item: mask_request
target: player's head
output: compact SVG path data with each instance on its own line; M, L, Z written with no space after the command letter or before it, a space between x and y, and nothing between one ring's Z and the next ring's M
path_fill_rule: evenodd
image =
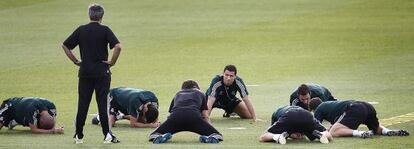
M104 9L102 5L97 4L93 3L95 4L91 4L88 9L89 11L88 10L90 20L93 21L101 21L103 17L104 13Z
M234 81L237 75L237 69L235 65L230 65L232 64L225 66L224 70L223 71L223 81L226 86L230 86Z
M152 104L147 104L147 112L146 110L145 115L146 123L151 123L155 122L158 118L159 113L158 110L156 106Z
M38 123L38 128L43 129L50 129L54 128L55 122L54 116L53 118L52 116L48 114L43 114L45 115L40 115Z
M301 102L306 105L309 105L310 98L311 98L310 94L310 90L308 86L304 84L301 84L298 88L298 97Z
M182 83L182 85L181 89L200 89L200 88L197 82L193 80L189 79L191 80L187 80Z
M313 97L309 103L309 111L314 111L322 102L322 100L318 97L314 97L314 99Z

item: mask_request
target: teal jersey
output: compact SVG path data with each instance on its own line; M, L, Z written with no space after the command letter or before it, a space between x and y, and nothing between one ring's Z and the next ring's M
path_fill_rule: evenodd
M9 104L11 105L11 111L12 117L17 123L22 125L25 126L29 126L29 124L37 125L39 117L41 112L46 110L51 116L56 117L57 114L55 105L51 102L46 99L42 98L34 97L14 97L9 100Z
M115 106L116 109L120 111L126 115L130 115L136 118L138 118L141 113L143 109L143 105L149 102L154 105L158 108L158 100L154 93L145 90L132 88L121 87L117 87L110 90L110 96L112 99L111 103L116 103L110 105Z
M334 124L339 117L344 113L347 108L353 101L351 100L346 100L344 101L329 101L321 103L315 110L314 113L314 117L321 122L325 119L326 120L330 122L332 124Z
M288 105L280 107L274 112L273 112L271 120L271 125L275 124L273 123L279 120L278 119L281 117L290 110L298 109L302 109L301 107L295 106L291 106Z
M327 101L336 101L336 99L334 98L329 90L323 86L316 84L306 84L307 87L308 85L310 92L310 94L311 98L318 97L324 102ZM290 105L295 106L299 106L303 108L308 110L308 109L307 105L304 104L299 100L298 89L297 87L294 92L290 95Z

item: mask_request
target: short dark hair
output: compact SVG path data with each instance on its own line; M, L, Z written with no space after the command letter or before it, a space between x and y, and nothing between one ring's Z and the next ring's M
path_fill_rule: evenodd
M43 115L45 116L40 116L39 119L37 127L41 129L50 129L54 128L55 122L54 117L53 117L49 115Z
M196 81L189 79L191 80L187 80L182 83L182 85L181 89L194 89L192 88L200 89L198 83Z
M309 110L312 111L316 109L322 102L322 100L318 97L314 97L314 99L313 97L309 103Z
M235 65L229 64L230 65L226 65L223 71L224 72L227 70L231 72L235 72L233 73L237 74L237 69Z
M156 105L150 104L147 105L147 110L145 114L147 124L148 123L152 123L156 120L157 120L159 114L158 109L154 106Z
M301 84L298 88L298 95L305 95L310 94L310 90L308 86L304 84Z
M94 21L98 21L101 20L104 14L104 9L102 5L97 4L93 3L95 4L91 4L88 9L89 11L88 10L90 20Z

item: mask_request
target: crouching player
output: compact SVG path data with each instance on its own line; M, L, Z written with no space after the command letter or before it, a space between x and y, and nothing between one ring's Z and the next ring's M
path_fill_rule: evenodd
M56 108L54 104L46 99L42 98L32 97L14 97L8 99L4 101L0 107L0 130L4 126L10 128L8 129L12 129L17 125L21 125L29 127L32 133L41 134L55 134L53 133L64 134L64 127L56 128L55 129L56 112Z
M110 112L109 120L111 125L113 126L117 120L128 119L130 123L131 127L138 128L155 128L159 126L158 115L159 115L158 108L158 100L154 93L144 90L140 89L121 87L117 87L119 88L114 88L110 90L109 97L111 99L110 103L110 107L109 114ZM92 120L92 124L99 124L99 116L95 115Z
M332 140L332 136L326 130L313 116L310 112L298 106L285 106L280 108L272 114L272 124L270 128L266 132L260 136L259 140L262 142L275 142L281 144L285 144L288 137L295 139L303 139L304 134L308 139L312 141L318 138L320 142L326 144L331 140Z
M410 134L405 130L391 130L380 125L377 117L375 108L370 104L366 102L360 101L347 100L343 101L331 101L323 102L318 98L312 98L312 99L309 105L310 110L314 111L314 115L316 119L320 122L325 119L325 120L329 121L332 125L329 131L334 137L343 137L350 136L364 138L370 138L375 134L379 135L394 136L407 136ZM356 129L362 124L367 125L369 131L361 131Z
M222 136L209 122L207 103L205 95L200 91L197 82L192 80L188 80L183 82L181 90L177 92L171 103L169 110L170 114L166 121L157 128L154 132L149 135L149 140L156 144L164 143L171 139L172 135L178 132L184 131L188 131L196 133L200 135L199 141L203 143L218 143L223 140Z

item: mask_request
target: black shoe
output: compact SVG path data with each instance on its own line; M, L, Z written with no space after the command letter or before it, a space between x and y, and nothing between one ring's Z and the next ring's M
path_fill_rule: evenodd
M392 136L409 136L409 132L405 130L392 130L386 133L388 134L385 135Z

